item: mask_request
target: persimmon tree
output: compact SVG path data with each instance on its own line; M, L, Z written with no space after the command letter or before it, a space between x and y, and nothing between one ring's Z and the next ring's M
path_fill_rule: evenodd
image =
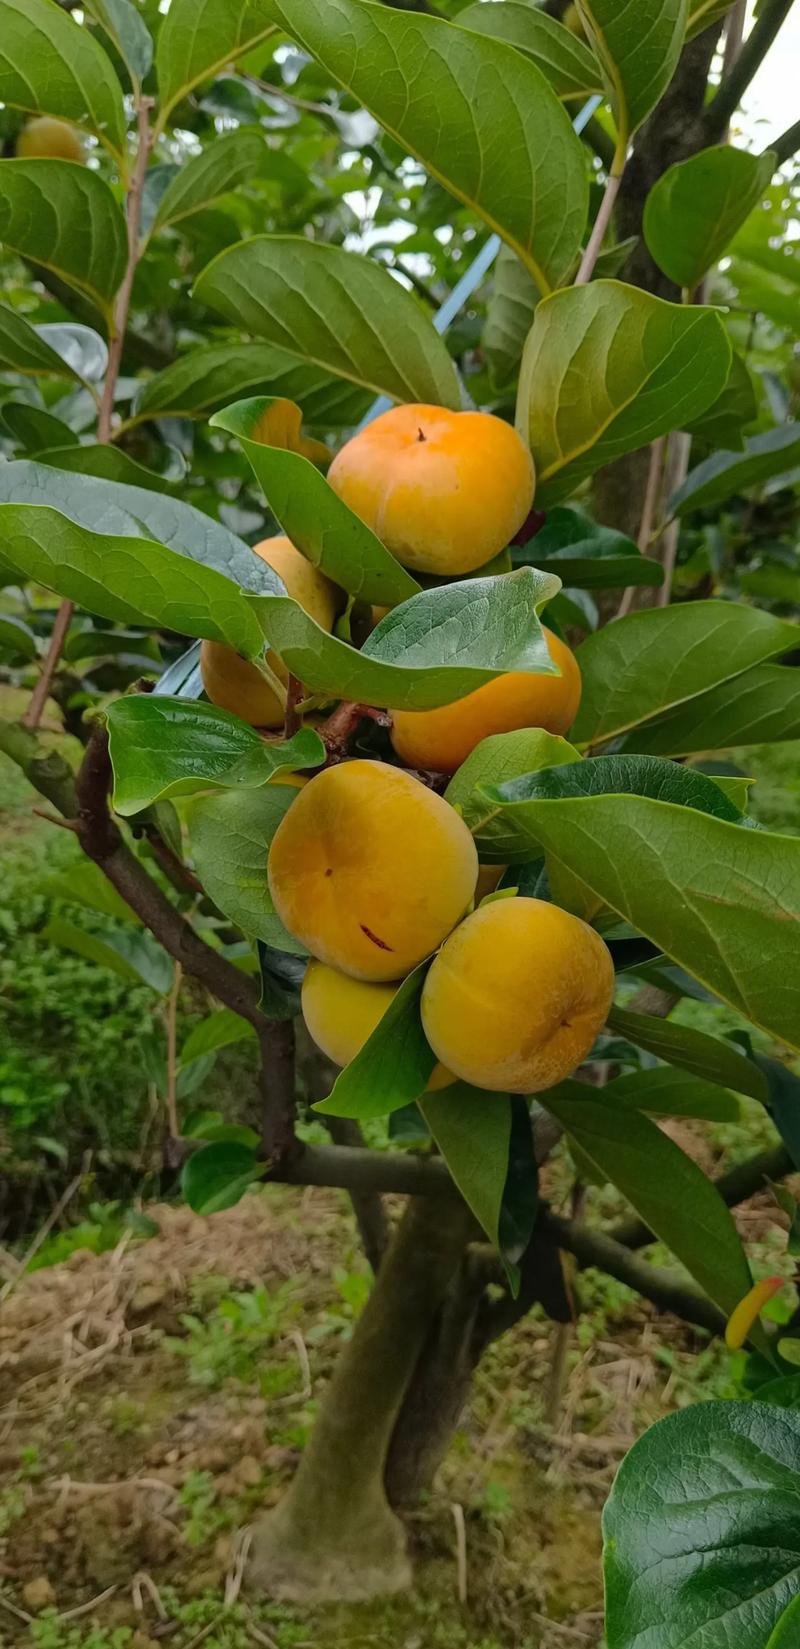
M800 841L752 825L744 781L699 758L798 736L797 625L785 616L787 585L746 589L755 493L796 469L800 436L747 363L767 361L797 258L774 247L796 130L762 156L727 144L728 124L792 3L765 0L741 51L733 30L721 83L708 83L729 6L700 0L578 0L579 31L530 1L383 5L360 0L102 0L0 0L0 235L8 280L0 323L5 457L0 473L1 646L11 678L33 688L22 720L0 727L0 745L72 831L93 869L74 891L109 920L93 946L167 994L192 977L217 1005L176 1056L179 1069L246 1035L260 1054L261 1134L206 1116L183 1134L172 1058L165 1157L194 1209L213 1215L261 1180L343 1187L351 1194L376 1280L286 1499L256 1529L250 1580L288 1598L362 1597L410 1583L402 1510L430 1484L485 1348L537 1303L564 1324L575 1312L561 1257L604 1269L662 1309L717 1334L753 1284L730 1207L797 1164L797 1078L764 1048L800 1049ZM708 1649L789 1645L797 1615L796 1420L775 1402L745 1411L713 1407L639 1443L610 1503L608 1644L671 1649L695 1631ZM358 859L402 927L413 850L430 939L404 928L404 965L375 972L328 954L317 890L301 925L286 877L306 877L321 835L311 796L356 761L369 768L372 792L402 770L420 819L448 817L427 860L423 824L381 834L367 791L331 849L349 855L347 892L325 907L334 925L358 896ZM453 925L486 960L486 989L520 1006L520 1040L574 940L594 985L587 1043L569 1039L564 1067L523 1062L535 1092L462 1050L437 948ZM658 1126L659 1117L733 1118L742 1094L766 1106L782 1140L716 1183ZM579 1175L614 1184L636 1216L616 1230L561 1216L539 1195L538 1168L567 1148ZM682 1425L692 1450L755 1482L752 1521L703 1510L677 1446ZM504 918L467 908L488 889L516 911L547 908L554 969L514 968ZM441 464L433 447L410 491L370 420L396 405L424 443L441 423L456 456ZM669 1018L682 995L730 1007L755 1037L702 1034ZM302 1092L294 1070L303 978L309 1027L343 1071L317 1059ZM748 1332L760 1367L791 1384L792 1340L773 1344L755 1313ZM40 733L54 704L85 749L77 770ZM702 527L723 504L729 513L725 562L711 560ZM667 1545L676 1552L669 1599L647 1565ZM656 1235L683 1265L681 1275L640 1257ZM432 1084L439 1042L467 1076ZM386 1149L366 1149L359 1124L385 1118ZM312 846L277 852L303 814ZM394 1229L380 1198L389 1191L409 1199ZM308 1142L308 1101L334 1142ZM689 1509L675 1531L676 1476ZM574 684L568 715L554 684Z

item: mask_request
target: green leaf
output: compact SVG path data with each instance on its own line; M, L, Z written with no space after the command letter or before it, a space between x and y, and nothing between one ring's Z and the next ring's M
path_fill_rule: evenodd
M139 919L118 893L97 865L87 859L80 859L66 870L50 877L40 884L40 891L48 897L62 900L106 915L117 921L125 921L140 926Z
M731 346L719 315L708 307L675 305L618 281L595 280L585 286L563 289L538 304L524 353L517 402L517 421L520 431L528 436L537 468L537 506L548 507L573 493L582 481L612 460L696 419L720 396L730 373Z
M525 546L511 549L514 565L529 564L558 573L565 587L588 589L615 588L637 585L657 585L663 581L663 571L658 563L640 553L635 542L619 531L597 524L577 508L557 507L548 512L543 526Z
M573 799L529 801L518 808L518 816L524 813L528 858L535 848L582 880L601 903L612 909L716 995L790 1047L800 1046L800 985L796 965L798 920L800 916L800 839L748 829L691 808L633 795L589 795Z
M243 589L259 594L284 590L282 584L269 565L234 534L200 510L170 496L100 478L85 478L23 460L0 466L0 503L49 505L82 527L119 536L156 539L163 546L225 574Z
M160 944L148 933L131 928L121 929L104 929L102 933L91 933L60 916L51 919L42 931L42 939L106 968L127 980L147 985L160 995L164 995L172 987L174 968L172 960Z
M0 613L0 651L30 662L37 657L38 647L35 634L24 621L10 614Z
M289 935L276 915L267 884L267 857L273 835L298 793L292 786L266 785L255 791L225 790L218 794L194 799L188 806L188 821L193 860L198 874L212 902L251 939L261 939L275 949L302 956L304 949Z
M346 378L377 395L386 394L394 400L460 406L460 393L455 369L445 346L415 298L395 281L388 271L364 255L300 237L271 235L257 236L222 251L202 272L195 283L194 298L222 314L227 320L325 372Z
M419 1101L419 1107L455 1183L491 1242L499 1249L501 1213L508 1172L512 1117L511 1101L508 1096L485 1092L459 1081L441 1092L429 1094Z
M789 422L746 440L744 454L727 452L715 453L690 472L685 482L670 498L669 507L672 514L682 516L691 511L710 508L773 477L787 473L800 464L800 425Z
M81 323L70 321L61 321L38 325L35 330L39 337L52 347L72 373L91 385L98 383L105 377L108 361L108 349L106 343L94 329Z
M241 129L222 136L180 167L161 198L152 227L153 234L204 208L222 195L233 191L257 174L266 152L264 135L256 130Z
M657 1116L679 1117L718 1122L735 1122L740 1120L741 1108L738 1099L715 1083L696 1078L687 1071L662 1067L629 1073L616 1079L603 1089L604 1098L620 1110L629 1108ZM592 1096L593 1090L585 1084L571 1081L558 1087L557 1093L568 1088L570 1098L577 1100Z
M68 425L44 409L25 402L9 402L4 403L0 417L16 443L28 451L37 453L42 448L56 444L78 446L78 438Z
M619 1108L596 1090L588 1099L565 1096L559 1088L541 1094L541 1102L567 1130L600 1173L621 1191L650 1229L665 1243L724 1314L729 1315L752 1285L750 1270L732 1215L716 1188L701 1170L649 1117L629 1107Z
M153 43L142 16L133 0L84 0L84 10L97 21L124 61L134 82L141 82L148 73L153 61Z
M68 634L62 656L71 663L118 656L127 654L151 660L156 664L161 663L161 653L157 637L137 629L125 630L118 628L108 630L89 625L83 629L74 629Z
M649 252L663 272L679 286L693 292L718 262L733 237L759 201L775 170L776 157L770 150L758 156L727 144L704 149L667 169L649 192L644 210L643 233Z
M160 475L146 468L121 449L107 444L81 445L45 445L34 453L37 463L74 473L94 476L106 480L168 494L173 484Z
M711 23L719 20L724 17L731 8L735 0L690 0L686 34L687 42L709 27Z
M282 1021L294 1019L301 1011L301 989L307 966L307 959L275 948L259 940L257 945L261 984L260 1006L269 1018Z
M758 1402L705 1402L665 1418L645 1433L624 1459L603 1515L608 1649L687 1649L690 1644L716 1649L763 1649L768 1636L797 1604L800 1563L800 1501L796 1490L800 1468L800 1415Z
M251 658L262 652L263 640L258 620L246 594L213 568L144 538L118 537L86 530L47 506L1 504L0 513L3 559L22 579L32 579L99 616L120 623L146 623L224 642Z
M674 73L683 46L689 0L636 0L635 6L620 5L618 0L577 0L579 14L601 67L618 132L618 144L614 170L618 174L622 172L631 138L660 100Z
M510 247L502 245L495 264L482 339L482 344L493 385L504 388L515 376L521 361L526 338L530 330L536 305L540 295L529 271L518 255Z
M499 785L511 779L559 764L573 763L578 754L567 741L535 727L487 737L478 744L452 778L445 792L445 798L461 815L474 837L480 858L485 862L510 863L509 852L520 862L530 857L530 850L520 855L515 831L510 835L504 828L504 817L494 805L487 802L482 787L491 784Z
M765 1649L795 1649L800 1637L800 1595L797 1595L781 1616L767 1644Z
M189 1156L182 1170L181 1187L187 1203L196 1214L210 1215L234 1206L239 1202L249 1187L264 1174L267 1164L257 1162L253 1148L236 1141L220 1141L203 1146Z
M757 666L738 677L694 698L665 715L634 729L625 736L624 748L660 755L681 755L730 749L745 744L766 744L800 739L800 673L793 667L766 664Z
M106 713L114 778L113 806L119 814L130 817L163 797L192 794L212 787L255 789L264 784L275 774L323 764L326 750L318 734L308 727L286 742L266 743L254 729L233 715L213 705L151 694L122 696L107 707Z
M349 0L270 0L274 18L376 117L387 132L422 162L429 174L484 218L521 255L543 292L567 279L580 249L588 211L587 171L581 143L548 81L534 63L510 46L434 18Z
M459 26L490 35L515 47L533 60L545 76L560 99L584 99L604 90L599 64L584 42L560 23L539 9L534 0L506 0L500 5L484 4L477 0L458 13L457 22Z
M290 402L257 398L238 402L211 418L210 424L237 436L270 508L283 530L308 560L353 597L391 607L418 593L420 586L377 537L336 494L312 462L299 451L288 450L280 438L285 420L279 416L283 408L295 414L298 435L301 421L300 409Z
M193 1027L180 1051L179 1060L183 1066L204 1055L252 1037L256 1034L252 1025L230 1009L218 1009L208 1015Z
M426 962L415 969L403 982L379 1023L357 1055L340 1073L329 1096L313 1106L313 1110L325 1114L362 1119L387 1115L408 1105L424 1093L436 1064L436 1057L425 1039L420 1017L420 997L428 967Z
M750 371L742 357L734 350L729 377L724 389L716 401L687 428L687 432L704 444L729 449L744 450L745 442L742 430L757 420L758 409L754 384Z
M327 429L357 424L368 405L370 394L347 383L330 378L324 371L275 346L252 342L203 345L178 358L172 365L142 383L134 404L134 422L147 418L170 416L203 417L229 404L232 398L248 393L267 393L296 401L309 425Z
M589 746L611 738L742 674L750 668L799 645L800 628L760 610L732 602L702 601L631 615L586 638L576 653L584 684L581 705L571 732L576 745Z
M92 132L119 158L125 156L126 124L121 87L107 56L89 30L80 26L52 0L0 0L0 102L31 112L63 118Z
M113 299L122 280L127 260L127 236L124 217L109 187L97 173L72 162L57 159L3 160L0 175L0 242L24 258L46 267L95 304L111 327Z
M43 374L79 379L79 374L73 370L37 330L13 310L0 305L0 371L10 370L36 376Z
M742 823L742 813L712 778L697 770L654 757L610 755L547 766L500 783L483 781L479 788L483 796L501 811L501 823L516 832L529 851L539 802L602 795L633 795L696 810L735 823Z
M758 1399L759 1403L773 1404L781 1408L794 1409L800 1409L800 1374L782 1376L766 1382L758 1388ZM771 1640L766 1649L770 1649ZM787 1649L793 1649L792 1645Z
M174 0L160 26L156 52L156 68L160 99L159 130L163 129L175 105L199 82L213 77L235 59L275 32L275 24L262 0Z
M768 1093L766 1079L753 1062L743 1056L732 1044L691 1027L639 1013L631 1013L615 1006L608 1015L607 1026L659 1058L680 1066L697 1076L765 1103Z

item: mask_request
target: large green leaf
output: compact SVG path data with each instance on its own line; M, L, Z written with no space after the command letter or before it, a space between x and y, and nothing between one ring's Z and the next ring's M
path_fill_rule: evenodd
M509 852L518 859L530 858L529 847L522 854L517 850L516 832L509 833L504 827L504 816L494 804L488 802L480 787L491 784L499 785L511 779L555 765L573 763L578 754L567 741L535 727L490 736L481 741L470 754L450 781L445 793L446 799L461 814L473 835L482 860L501 864L510 862Z
M289 935L276 915L267 884L267 858L273 834L298 793L293 787L282 785L267 785L255 791L225 790L218 794L192 799L187 808L192 854L199 877L213 903L250 938L262 940L274 948L295 955L305 955L303 948Z
M541 1101L571 1135L598 1171L621 1191L655 1235L666 1244L726 1316L731 1313L751 1285L750 1269L731 1213L714 1185L689 1157L645 1115L630 1108L620 1108L597 1092L587 1099L565 1095L559 1087L541 1095Z
M161 24L156 51L156 68L160 99L159 129L165 125L175 105L200 81L210 79L232 61L275 31L275 20L262 0L173 0Z
M444 344L415 298L394 280L387 270L364 255L298 236L257 236L226 249L207 266L194 285L194 298L223 314L227 320L316 367L396 400L460 407L460 393L454 366Z
M735 0L690 0L686 39L690 40L710 26L714 22L721 20L731 8Z
M122 89L106 54L88 29L80 26L53 0L0 0L0 101L32 113L61 117L89 130L119 157L124 157L126 128Z
M253 1026L230 1009L223 1008L213 1011L193 1027L180 1051L180 1063L184 1065L202 1056L251 1037L255 1034Z
M0 650L7 655L29 662L37 658L38 648L35 634L24 621L11 614L0 613Z
M149 933L132 928L119 929L107 928L101 932L91 932L74 924L63 917L58 916L51 919L42 932L43 939L108 969L130 982L144 983L162 996L169 990L173 981L174 964L166 951Z
M720 1122L735 1122L740 1120L741 1108L737 1097L715 1083L700 1079L684 1070L661 1066L626 1074L609 1083L603 1090L604 1100L620 1110L634 1109L657 1116L679 1117ZM588 1085L570 1079L552 1091L556 1094L564 1093L576 1101L593 1098L593 1090Z
M0 419L17 446L29 452L38 453L40 449L58 443L63 447L70 446L80 450L77 435L64 422L45 410L26 401L6 401L3 405Z
M504 809L509 835L517 819L519 857L542 851L589 887L599 902L613 910L715 994L790 1047L800 1048L800 982L796 963L800 914L800 839L750 829L690 808L635 795L590 795L580 798L527 801Z
M631 138L659 101L674 73L684 41L689 0L636 0L635 4L620 4L618 0L577 0L578 10L601 67L618 132L618 144L614 170L622 172Z
M75 436L69 445L46 445L35 450L35 459L38 465L50 466L61 470L97 477L113 482L162 493L171 493L172 482L140 464L121 448L103 443L80 445Z
M709 1035L695 1028L644 1014L627 1012L614 1006L609 1014L607 1023L612 1030L661 1059L680 1066L697 1076L765 1103L768 1091L766 1079L757 1066L729 1042Z
M460 1081L440 1092L427 1095L417 1103L455 1183L491 1242L499 1249L501 1240L500 1225L508 1172L512 1117L511 1101L508 1096L485 1092ZM530 1140L530 1157L533 1161L533 1144Z
M625 736L624 749L674 756L735 748L741 745L800 740L800 671L792 667L764 664L747 671L740 676L692 699L663 716L634 729Z
M536 812L528 807L545 799L553 800L604 795L624 795L646 796L659 801L697 810L731 822L741 822L741 811L712 778L696 770L654 757L639 755L612 755L594 759L543 765L537 770L501 782L484 782L480 787L485 797L499 809L502 819L525 835Z
M134 82L141 82L148 73L153 61L153 42L135 0L84 0L84 10L97 21L124 61Z
M582 242L588 207L587 174L582 145L547 79L534 62L504 43L437 19L352 0L270 0L270 14L376 117L387 131L422 162L428 172L460 199L473 208L521 255L544 292L567 279Z
M252 342L230 343L204 345L180 357L163 371L144 381L137 393L132 421L165 416L203 417L230 403L231 399L246 393L261 393L288 398L300 406L307 424L328 429L357 424L367 407L370 393L343 381L331 378L322 370L273 345Z
M548 510L544 525L524 547L511 549L515 565L529 564L557 573L566 588L598 589L660 584L663 580L663 572L658 562L641 554L635 542L619 531L597 524L578 509L563 506Z
M291 403L257 398L236 403L210 419L211 425L237 435L272 512L293 543L309 561L355 598L391 607L418 593L420 586L377 537L336 494L314 464L299 451L287 450L280 438L286 420L269 418L283 409L294 413L299 431L300 411Z
M705 445L740 451L745 449L743 430L756 421L758 414L758 407L753 377L743 358L734 349L729 376L721 395L701 415L687 426L687 432Z
M236 1205L249 1187L265 1173L267 1164L257 1162L253 1148L243 1143L225 1140L209 1143L189 1156L182 1170L181 1187L187 1203L195 1213L208 1216Z
M251 128L227 133L203 149L201 153L181 166L162 196L152 226L154 233L203 209L220 196L234 190L257 174L265 153L265 139L260 132Z
M643 221L644 238L651 255L664 273L680 287L693 291L718 262L729 243L759 201L772 176L777 157L770 151L757 156L727 144L702 150L664 172L647 197Z
M758 1402L714 1402L695 1405L657 1423L634 1445L620 1468L604 1513L608 1649L771 1649L792 1649L798 1638L785 1628L787 1610L793 1610L796 1624L800 1579L800 1414Z
M797 1595L781 1616L767 1644L765 1649L794 1649L800 1638L800 1595Z
M540 295L528 268L510 247L502 245L495 264L482 339L482 345L494 384L502 388L514 379L521 361L525 342L533 320L534 311Z
M577 653L583 684L582 702L571 733L575 744L586 746L600 743L738 676L758 664L798 646L800 628L763 611L732 602L702 601L630 615L587 638Z
M436 1064L436 1057L425 1039L420 1017L420 998L428 966L424 962L404 980L379 1023L361 1049L336 1079L330 1096L314 1105L313 1110L332 1115L362 1119L388 1115L407 1106L424 1093Z
M0 306L0 371L10 370L36 376L44 374L79 379L79 375L22 316L4 306Z
M771 478L792 471L800 462L800 427L796 422L775 427L746 441L744 453L719 452L714 454L690 472L685 482L670 498L669 505L672 514L681 516L698 509L708 509Z
M457 22L459 26L490 35L515 47L533 60L562 100L585 99L603 90L603 82L598 63L585 43L560 23L540 9L535 0L506 0L501 4L487 4L477 0L458 13Z
M96 305L111 327L113 300L123 276L127 260L127 234L123 215L110 189L98 173L68 161L54 159L2 160L0 175L0 243L24 257L51 270Z
M523 357L517 408L517 427L529 438L537 469L537 503L549 506L570 495L595 470L663 434L692 422L721 395L730 372L731 346L719 315L707 308L672 304L617 281L597 280L583 286L564 289L539 303Z
M214 788L255 789L268 782L274 774L322 765L326 750L318 734L308 727L286 742L267 743L246 722L213 705L152 694L121 696L106 710L114 781L113 806L123 816L135 814L160 799Z

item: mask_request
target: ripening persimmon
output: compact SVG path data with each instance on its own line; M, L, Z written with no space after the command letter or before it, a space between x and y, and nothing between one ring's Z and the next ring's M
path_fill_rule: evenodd
M431 711L394 712L392 720L391 740L398 755L411 767L445 773L455 772L481 740L491 735L537 726L553 734L566 734L575 717L581 698L581 674L573 652L557 636L543 627L550 657L558 667L561 675L511 672L498 677L460 700Z
M18 158L56 158L85 164L86 156L81 135L74 126L58 118L47 116L39 116L29 120L21 130L16 140L15 151Z
M473 839L462 819L448 803L409 774L374 760L350 760L322 771L301 790L273 836L268 863L269 886L275 908L286 928L313 956L356 979L379 982L400 979L436 949L471 906L479 865Z
M255 665L239 656L233 649L221 643L205 640L201 644L200 666L204 689L210 701L256 727L275 728L284 724L284 708L276 693ZM300 553L286 536L280 535L256 544L253 549L281 578L289 595L326 631L331 632L341 600L341 591ZM266 654L266 662L275 676L284 684L288 679L288 671L273 650Z
M307 967L302 988L301 1001L303 1017L311 1038L324 1054L341 1068L348 1065L360 1051L382 1019L399 988L399 983L372 983L355 979L319 961L312 960ZM427 1088L433 1092L454 1082L456 1078L439 1064L435 1067Z
M611 954L596 932L577 917L546 901L514 896L482 906L457 927L433 960L423 988L421 1009L424 1034L440 1061L460 1078L482 1089L524 1094L545 1091L571 1074L587 1056L607 1016L613 998L614 972Z
M475 571L508 545L529 514L534 497L534 470L530 452L512 426L490 413L458 412L425 404L398 406L375 419L342 448L329 469L327 480L347 505L366 523L405 567L446 577Z

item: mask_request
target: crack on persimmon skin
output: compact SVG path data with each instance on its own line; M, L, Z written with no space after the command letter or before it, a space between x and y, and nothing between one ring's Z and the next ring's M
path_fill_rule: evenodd
M361 923L360 926L361 930L369 940L379 948L388 952L392 952L392 947L371 931L365 924Z
M418 427L417 442L422 443L426 442L427 438L424 433L422 429Z

